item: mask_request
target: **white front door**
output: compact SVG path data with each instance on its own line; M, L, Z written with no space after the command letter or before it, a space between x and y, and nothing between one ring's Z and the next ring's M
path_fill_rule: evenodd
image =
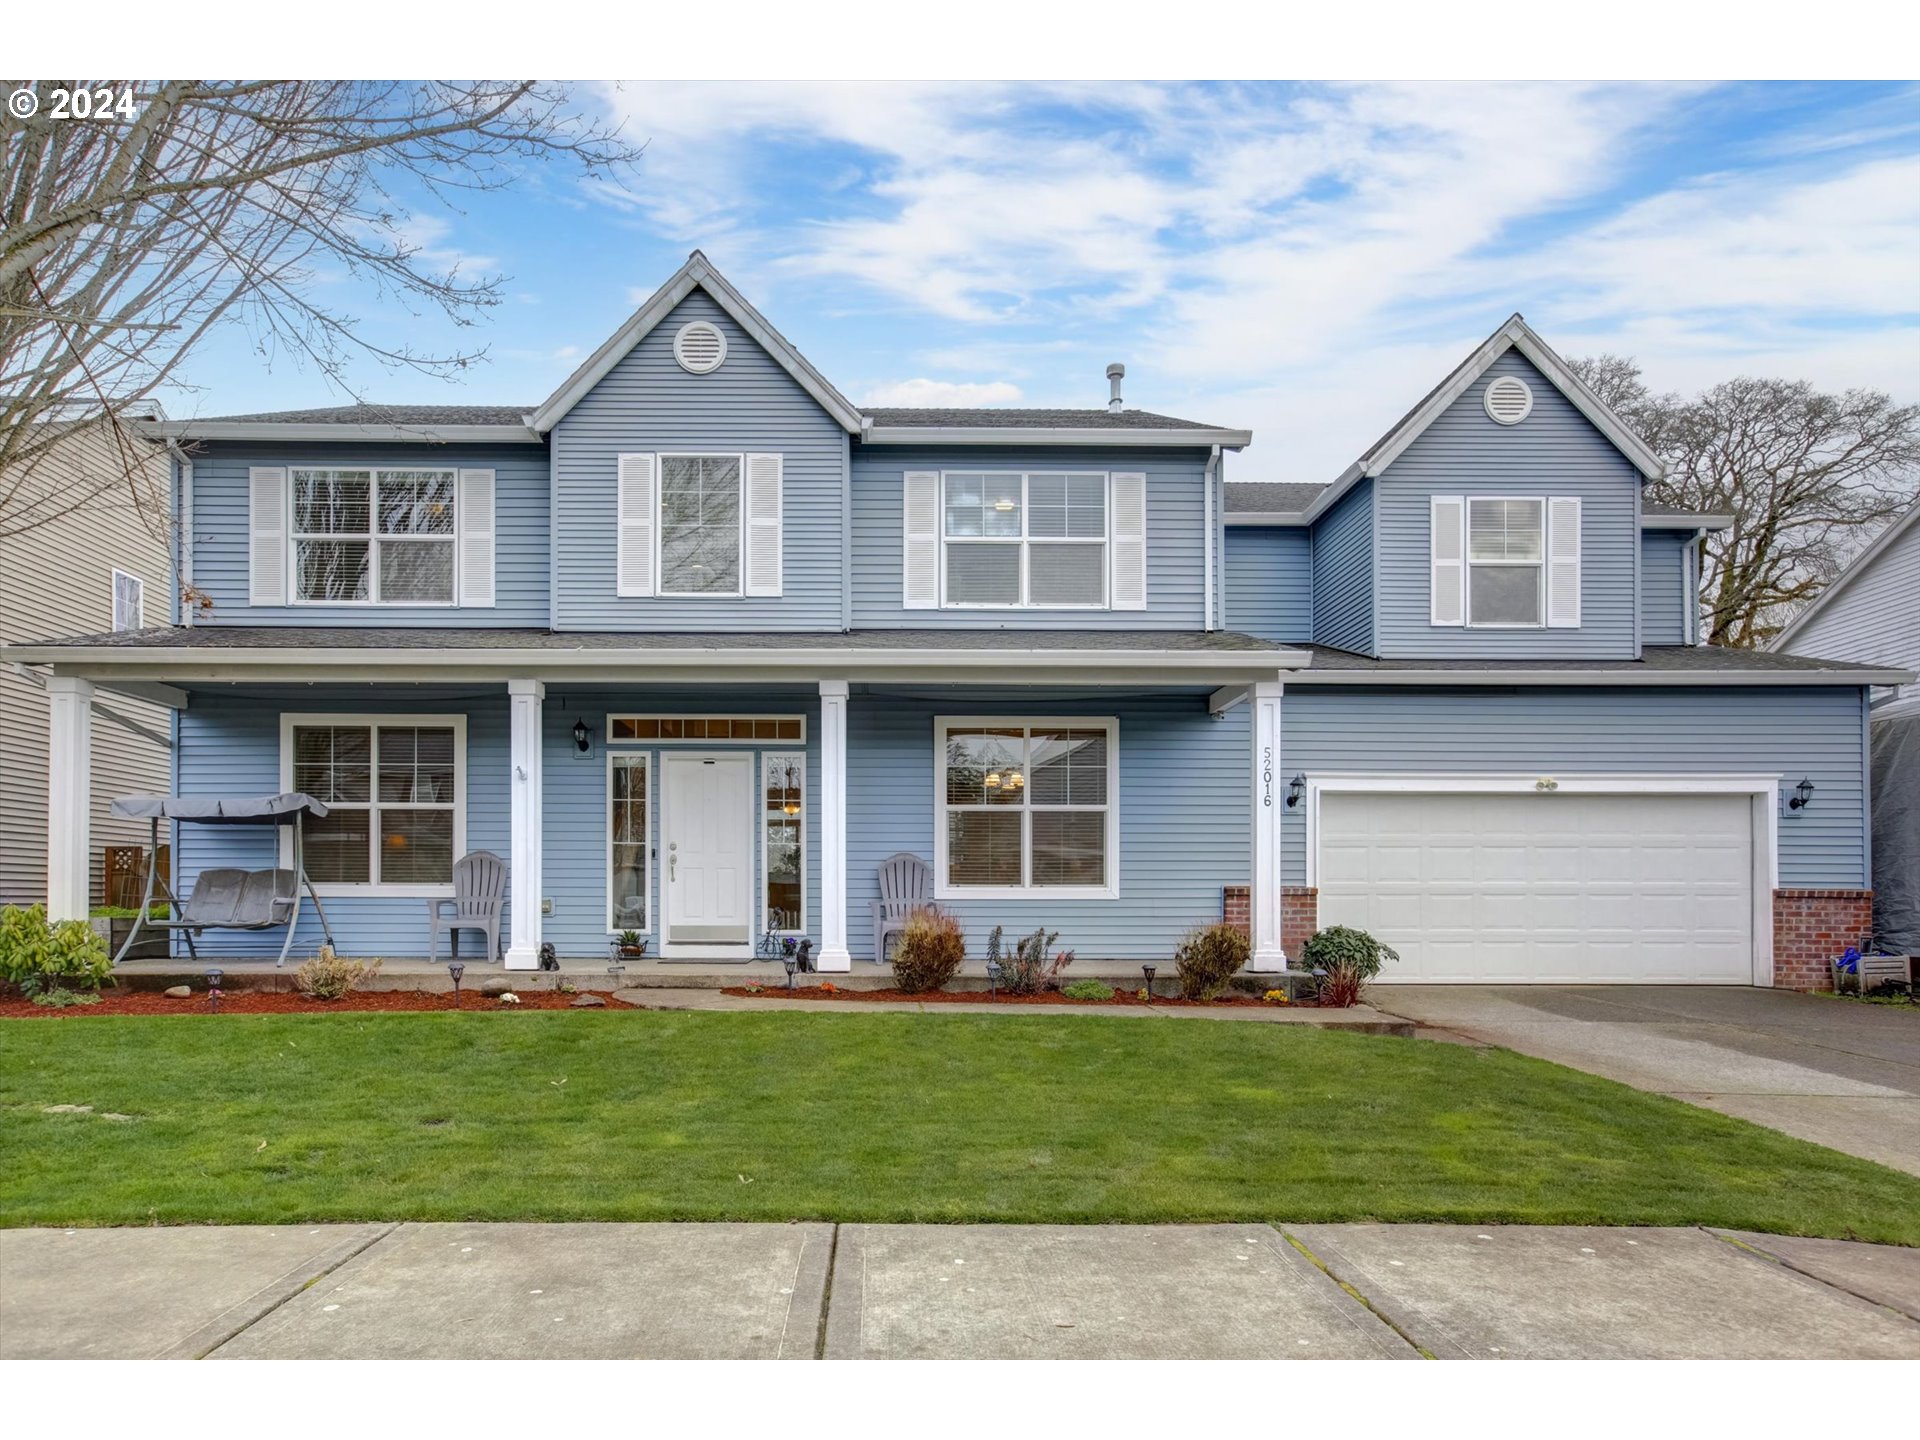
M753 758L751 754L681 755L668 753L664 759L663 867L666 887L666 950L734 950L751 944Z

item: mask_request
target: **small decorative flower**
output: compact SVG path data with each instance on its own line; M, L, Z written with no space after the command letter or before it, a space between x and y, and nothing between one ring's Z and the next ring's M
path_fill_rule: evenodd
M1289 993L1283 989L1271 989L1264 993L1263 998L1267 1003L1284 1004L1290 1003Z
M517 1006L520 1002L520 998L516 993L508 992L499 997L501 1005L512 1005Z
M837 987L830 982L822 982L820 988L823 993L837 993Z

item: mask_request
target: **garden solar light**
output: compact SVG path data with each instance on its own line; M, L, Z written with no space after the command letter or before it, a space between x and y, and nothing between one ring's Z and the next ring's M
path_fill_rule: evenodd
M448 972L453 982L456 1006L457 1009L460 1003L461 987L461 981L465 967L463 962L453 961L448 964Z
M1146 989L1149 1002L1152 997L1152 988L1157 967L1153 964L1143 964L1142 968L1146 983Z
M787 976L787 987L791 992L795 987L795 975L798 965L797 959L792 955L783 956L782 962Z
M206 971L210 1009L217 1012L219 1008L220 987L224 977L223 969L211 968Z
M997 996L997 985L1004 972L1001 963L996 960L987 960L986 965L986 972L990 982L990 995Z

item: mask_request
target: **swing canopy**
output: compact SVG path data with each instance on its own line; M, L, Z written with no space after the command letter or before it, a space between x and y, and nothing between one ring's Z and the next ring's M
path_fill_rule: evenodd
M267 796L225 797L190 797L137 794L116 798L110 808L114 815L128 818L167 819L206 824L251 825L287 825L296 823L304 813L323 818L329 813L327 804L299 791Z

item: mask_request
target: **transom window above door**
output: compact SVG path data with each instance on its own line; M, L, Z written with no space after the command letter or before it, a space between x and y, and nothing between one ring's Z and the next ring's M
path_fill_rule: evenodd
M454 603L457 473L452 469L296 468L291 470L294 598L298 602L445 605Z
M1104 472L946 472L942 477L943 604L950 607L1105 608L1108 604L1109 481Z

